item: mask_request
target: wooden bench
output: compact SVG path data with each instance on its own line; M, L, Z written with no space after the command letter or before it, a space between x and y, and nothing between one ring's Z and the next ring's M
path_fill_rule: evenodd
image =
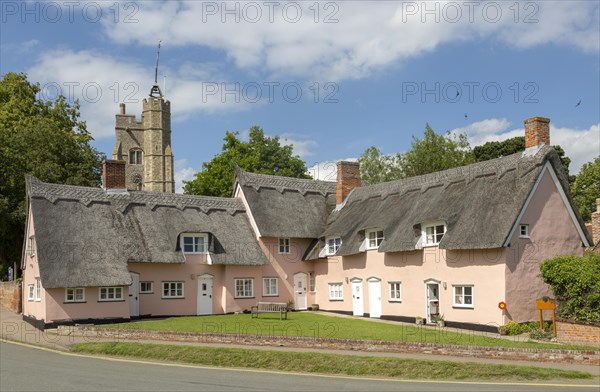
M258 318L259 313L279 313L280 317L280 320L287 319L287 305L288 304L284 303L259 302L258 301L257 305L251 306L251 312L252 318Z

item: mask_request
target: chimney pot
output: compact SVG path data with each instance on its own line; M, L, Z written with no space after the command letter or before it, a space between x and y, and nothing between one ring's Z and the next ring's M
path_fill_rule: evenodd
M103 160L102 165L102 169L103 189L106 190L114 189L125 190L126 186L125 161L119 160Z
M550 120L551 119L537 116L535 116L524 120L525 128L525 148L536 147L541 144L550 145Z
M350 192L355 188L361 186L360 171L360 167L358 162L339 161L337 164L336 198L336 204L342 204Z

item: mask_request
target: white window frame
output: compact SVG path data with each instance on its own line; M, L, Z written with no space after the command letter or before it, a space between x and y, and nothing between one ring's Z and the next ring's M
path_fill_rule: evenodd
M365 231L365 240L366 250L374 250L378 249L382 241L384 240L384 236L383 229L379 229L378 228L374 229L370 229ZM375 245L372 245L371 241L375 241ZM381 233L381 236L379 236L379 233ZM373 235L373 238L370 237Z
M85 288L81 287L76 287L72 288L65 288L65 297L64 302L67 303L81 303L86 302L85 297ZM81 298L77 299L77 295L79 293L81 294ZM72 297L73 298L69 299L69 295L71 291L72 293Z
M343 301L343 283L341 282L334 282L328 284L329 290L329 300L332 301Z
M309 291L311 292L315 292L316 290L316 280L315 273L314 271L310 271L309 274Z
M36 302L40 302L41 300L41 281L40 277L36 277L35 290L35 300Z
M98 302L109 302L122 301L124 300L123 287L121 286L108 286L104 287L99 287L98 292ZM109 295L112 290L113 298L109 298ZM103 292L105 293L104 298L103 298Z
M254 298L254 278L234 278L234 298ZM238 288L241 283L241 287L242 292L238 291ZM246 286L247 283L249 283L249 290Z
M208 254L208 233L185 233L180 235L180 248L184 254ZM185 245L186 247L185 240L187 238L192 238L193 240L192 247L196 250L192 251L185 251ZM203 249L199 249L202 244Z
M530 238L529 233L529 224L520 224L519 229L519 237L522 238Z
M28 301L34 301L35 297L35 284L28 284Z
M474 285L470 284L460 284L458 285L453 285L453 306L461 308L474 308ZM470 293L471 300L471 304L466 304L465 298L466 296L465 292L465 288L471 288L471 295ZM461 296L461 303L456 302L457 296ZM461 291L460 295L457 294L457 289L460 289Z
M388 282L389 294L389 301L392 302L401 302L402 300L402 288L401 281L390 281ZM397 292L398 296L397 297L393 294ZM397 288L394 288L395 285L397 285Z
M153 281L140 281L139 284L139 293L142 294L149 294L154 293L153 289L154 289ZM148 290L143 290L142 287L143 284L148 284L150 285L150 289Z
M184 286L184 282L180 281L163 281L162 283L161 298L165 299L178 298L185 298ZM171 294L174 290L175 294ZM165 295L165 291L167 292Z
M274 277L266 277L264 278L263 279L263 297L276 296L278 296L278 278ZM272 284L274 280L274 287L269 284L273 285ZM274 289L274 291L271 290Z
M447 227L444 221L437 221L435 222L429 222L422 224L422 247L438 246L443 238L447 231ZM443 226L444 231L440 239L438 241L436 237L440 234L436 231L439 226ZM427 229L433 228L433 233L431 234L433 237L433 242L429 242L428 239Z
M290 238L279 238L278 254L290 254L291 252L291 243Z
M30 257L34 257L36 254L36 243L35 236L33 235L28 238L28 253Z
M326 238L325 249L325 254L326 256L330 256L335 255L341 246L342 242L341 237L328 237L330 238Z

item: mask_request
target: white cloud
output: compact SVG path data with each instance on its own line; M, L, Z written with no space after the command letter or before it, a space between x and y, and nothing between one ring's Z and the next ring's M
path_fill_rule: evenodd
M81 114L88 124L88 129L95 138L110 137L114 135L114 116L118 111L118 104L124 101L127 105L127 112L140 115L142 101L150 92L152 78L151 71L145 66L133 61L124 61L105 54L90 50L76 51L65 49L45 51L37 58L33 66L26 70L31 80L39 81L42 86L42 96L47 99L52 99L60 92L69 99L79 99L81 104ZM163 73L168 74L166 96L173 104L173 121L180 121L193 114L201 112L240 111L248 109L252 103L239 94L241 102L236 102L236 96L225 95L220 83L229 83L213 63L191 65L185 62L177 69L162 68Z
M180 46L204 46L223 52L241 68L265 71L274 75L318 76L322 80L338 80L364 77L379 68L432 51L441 44L490 38L514 47L525 48L545 44L567 45L594 54L599 48L597 37L600 23L597 3L588 1L552 1L519 3L517 7L511 2L473 2L469 3L449 1L421 2L356 1L348 2L283 2L271 9L263 2L181 2L141 2L135 16L137 23L114 23L108 12L103 21L104 32L112 41L123 44L139 43L155 46L158 32L165 45ZM240 7L232 14L226 14L225 8ZM302 7L300 19L294 21L298 6ZM255 19L257 5L262 17ZM324 23L326 18L335 23Z
M315 140L309 139L300 135L288 134L280 134L280 143L283 145L291 145L293 148L293 153L303 159L304 159L315 154L312 150L318 146L318 144Z
M330 181L335 182L337 178L337 161L325 161L323 162L315 163L314 165L308 168L308 174L312 176L315 180ZM343 161L355 162L359 159L351 157L351 158L343 159Z
M175 160L174 164L175 168L174 169L175 189L176 193L183 193L183 185L184 187L183 181L189 181L193 179L195 174L198 171L187 165L187 159L178 159L180 160Z
M560 145L565 151L565 155L571 159L570 170L571 174L577 174L584 163L592 161L600 155L600 124L591 125L588 129L579 129L555 126L551 123L550 131L551 145ZM465 127L455 129L450 132L455 133L466 133L472 146L480 145L490 141L501 141L518 136L524 136L524 128L510 129L510 123L505 119L499 119L493 118L470 124Z

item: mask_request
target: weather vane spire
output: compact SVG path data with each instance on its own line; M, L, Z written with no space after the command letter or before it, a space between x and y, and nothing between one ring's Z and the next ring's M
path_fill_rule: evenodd
M158 97L162 98L162 93L158 84L158 70L160 51L161 44L161 40L159 38L158 43L156 61L155 72L155 76L154 83L151 90L150 95L152 97Z

